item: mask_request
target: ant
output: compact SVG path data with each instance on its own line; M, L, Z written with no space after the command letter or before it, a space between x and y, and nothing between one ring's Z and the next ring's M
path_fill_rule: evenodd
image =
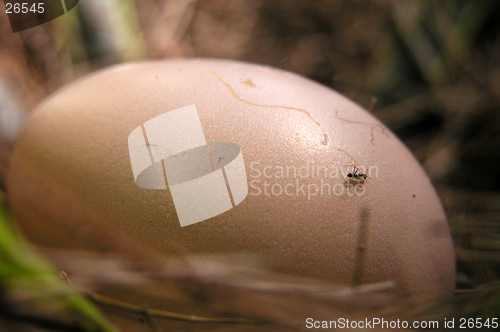
M349 178L363 181L371 177L369 177L365 174L360 172L358 173L359 168L358 170L357 166L353 165L349 165L354 167L353 172L347 174L348 179Z

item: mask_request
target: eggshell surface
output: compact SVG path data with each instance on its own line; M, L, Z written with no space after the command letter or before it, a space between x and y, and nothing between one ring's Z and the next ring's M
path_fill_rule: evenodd
M120 65L83 78L54 94L39 107L29 121L15 147L7 183L12 211L21 228L33 242L50 247L101 250L107 238L97 240L93 225L82 220L78 224L59 222L61 212L48 202L55 197L62 197L101 218L115 232L141 246L162 253L171 253L172 246L179 246L189 253L250 253L265 257L273 270L298 276L310 277L347 285L353 282L360 246L363 251L362 284L393 280L400 295L448 295L453 292L455 279L453 247L445 215L431 183L413 156L391 132L361 107L332 90L300 76L277 69L232 61L201 59L182 59ZM247 191L239 203L235 205L236 189L225 179L222 186L198 197L198 201L183 200L188 209L196 210L211 198L218 205L217 190L234 194L229 209L212 217L182 227L170 183L163 189L145 189L137 184L131 161L130 134L152 119L192 105L196 110L206 142L228 142L239 146L241 156ZM182 141L190 137L192 128L181 123L172 139ZM369 178L359 180L346 178L346 173L354 173L354 165ZM146 142L141 151L155 153L155 146ZM360 237L360 222L366 222L365 237ZM187 161L179 167L181 173L190 165ZM172 126L164 130L166 135L174 130ZM226 177L231 175L226 166Z

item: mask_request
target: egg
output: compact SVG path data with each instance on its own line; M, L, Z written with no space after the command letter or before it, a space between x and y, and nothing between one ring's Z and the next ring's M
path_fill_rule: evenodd
M174 247L191 254L251 254L264 258L269 269L291 276L314 278L337 284L347 285L393 281L399 296L449 296L454 290L455 275L453 246L444 211L429 179L413 156L391 131L361 107L333 90L298 75L275 68L227 60L197 59L179 59L118 65L85 77L62 89L44 101L32 115L16 143L7 180L10 205L15 219L29 239L37 244L56 248L101 251L120 250L112 241L161 254L171 254ZM139 297L121 292L117 297L135 304Z

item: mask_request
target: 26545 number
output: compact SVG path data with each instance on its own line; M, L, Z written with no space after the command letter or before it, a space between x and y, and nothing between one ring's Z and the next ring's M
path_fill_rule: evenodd
M16 13L14 14L22 13L26 13L30 12L35 13L43 13L45 9L44 8L44 3L33 3L31 7L30 8L28 3L6 3L6 13L9 14Z

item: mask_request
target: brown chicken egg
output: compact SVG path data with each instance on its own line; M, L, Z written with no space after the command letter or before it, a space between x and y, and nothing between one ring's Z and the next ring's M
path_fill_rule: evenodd
M180 59L119 65L83 78L52 95L36 110L16 143L7 180L10 204L15 219L31 241L48 247L97 251L115 250L106 234L113 234L139 247L159 253L171 253L172 246L182 247L184 252L196 254L250 253L265 258L271 270L295 276L313 278L351 286L357 272L362 284L393 281L400 296L449 296L454 290L455 274L452 242L443 208L427 176L407 148L381 123L359 106L331 89L292 73L269 67L232 61L203 59ZM355 266L361 249L363 256L363 269L361 275ZM121 293L122 300L136 303L137 297ZM100 223L90 222L89 215L99 218Z

